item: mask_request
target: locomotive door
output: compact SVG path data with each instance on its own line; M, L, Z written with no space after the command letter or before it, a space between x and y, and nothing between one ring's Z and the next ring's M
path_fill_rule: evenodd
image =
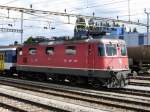
M2 53L0 53L0 71L3 71L4 69L4 54Z
M90 44L88 46L88 68L91 70L93 70L94 66L94 45Z

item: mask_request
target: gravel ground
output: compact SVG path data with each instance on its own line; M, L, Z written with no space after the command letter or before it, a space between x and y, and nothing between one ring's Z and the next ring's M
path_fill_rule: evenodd
M0 112L13 112L11 110L3 108L4 107L0 107Z
M95 107L94 105L78 104L67 102L66 99L62 99L62 97L60 101L60 98L56 100L54 97L55 96L51 96L38 93L29 91L27 90L23 90L12 87L6 86L0 86L0 93L1 93L14 96L20 98L27 99L27 100L43 104L51 106L56 108L60 108L66 110L76 112L107 112L103 110L102 110L99 108L93 108ZM39 110L38 112L40 112Z
M125 88L138 90L149 91L150 91L150 87L138 86L131 85L127 85Z
M145 80L135 79L130 79L130 82L135 82L139 83L137 82L141 83L145 83L150 84L150 81L149 80Z
M49 112L49 110L45 109L35 106L29 104L16 100L3 96L0 96L0 102L8 105L13 106L26 111L31 112ZM9 111L7 112L11 112L7 109L4 109ZM2 112L1 109L0 112Z
M57 103L58 103L59 106L63 108L67 108L71 109L72 108L68 107L68 102L69 104L73 104L74 108L73 106L74 111L76 107L76 110L79 110L79 107L82 107L80 106L86 107L90 109L93 108L98 109L102 111L119 111L119 109L114 108L116 107L111 107L109 106L92 104L91 102L91 104L84 101L73 100L66 98L58 97L53 95L49 95L41 93L39 93L27 90L21 89L16 89L18 88L8 86L0 85L0 88L4 88L4 89L8 90L8 93L10 92L9 90L12 90L18 92L19 90L18 96L23 93L24 93L25 96L26 96L25 94L29 94L35 96L33 100L35 100L39 97L40 97L39 99L42 97L43 99L44 97L44 101L41 102L43 103L48 103L50 100L50 105L52 105L55 107L57 107ZM107 92L109 93L104 92L104 95L109 96L120 97L120 98L122 97L127 99L128 100L135 100L135 99L140 101L147 102L149 103L150 99L149 97L137 96L125 94L115 93ZM80 88L76 88L75 90L82 91L86 93L95 94L95 93L98 94L103 94L103 91L92 90ZM150 89L150 87L147 87L146 88L141 86L142 87L133 86L129 85L125 88L130 88L142 90L148 90L148 88ZM70 90L73 87L67 87L68 90ZM120 111L126 111L122 109L122 110L120 109ZM65 86L59 86L61 88ZM49 88L47 91L51 91ZM120 102L120 104L123 103L125 102ZM79 106L78 108L76 105L80 105ZM134 107L138 105L133 105ZM41 85L43 85L42 82ZM63 94L63 93L64 92L60 93ZM32 97L31 99L29 100L32 100ZM39 101L40 103L40 100L37 100ZM67 106L65 105L66 103L67 105ZM49 84L48 87L50 86ZM74 91L74 86L73 89ZM57 102L58 101L59 101L61 102ZM36 97L37 97L36 99L35 97ZM52 104L56 104L54 105ZM69 105L71 106L73 105ZM118 95L120 96L117 96ZM144 100L141 100L142 99Z
M101 105L103 106L101 106L96 104L84 102L84 101L73 100L66 98L59 97L51 95L48 95L40 93L30 91L26 90L18 89L13 87L7 86L0 86L2 88L4 88L10 90L22 92L29 94L33 94L32 95L45 98L57 100L61 101L75 104L83 106L87 106L87 108L92 107L90 108L94 107L98 109L102 109L106 111L110 111L110 110L112 111L116 111L120 110L113 107L109 107ZM120 95L120 97L123 97L129 100L133 99L133 100L137 99L135 100L140 100L139 96L135 97L137 96L122 94L123 95L116 93L112 93L108 92L108 95L107 94L105 91L106 96L107 96L111 95L115 97L119 97L116 95ZM103 94L102 93L104 92L99 91L99 93ZM121 110L119 111L125 111L123 110L119 109ZM124 102L119 102L122 103ZM144 97L143 99L145 99ZM135 104L134 106L136 106ZM142 97L141 98L142 100Z

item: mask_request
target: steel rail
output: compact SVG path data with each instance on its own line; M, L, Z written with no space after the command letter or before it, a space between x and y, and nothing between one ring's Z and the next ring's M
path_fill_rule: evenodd
M20 103L24 103L30 105L36 106L36 107L41 109L41 108L45 110L46 108L46 110L59 111L63 112L67 112L69 111L64 111L64 110L52 107L45 105L40 104L38 103L23 99L12 96L6 94L0 93L0 97L4 97L6 99L4 100L8 99L12 101L14 101ZM13 105L6 101L4 101L6 102L0 102L0 106L1 106L8 109L9 110L11 110L17 112L26 112L31 111L30 108L25 108L25 109L20 107L16 105L17 103Z
M73 90L73 88L71 87L63 88L65 87L61 85L57 86L53 84L48 84L42 83L23 80L20 80L8 78L0 78L0 79L1 84L6 84L6 85L15 86L23 89L27 89L33 91L39 92L47 94L55 95L56 96L65 97L77 100L80 100L92 103L105 105L114 107L124 109L138 111L136 110L145 111L150 111L150 101L146 102L135 100L137 101L124 98L118 97L120 96L114 95L112 94L107 92L107 93L95 94L91 92L92 93L84 92L86 91ZM72 89L67 89L70 88ZM3 83L2 81L3 79ZM12 84L13 82L13 85Z

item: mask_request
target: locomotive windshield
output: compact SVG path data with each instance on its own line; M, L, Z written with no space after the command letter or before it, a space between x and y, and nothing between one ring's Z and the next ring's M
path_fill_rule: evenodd
M117 55L117 51L116 44L106 44L106 52L107 56L113 56Z
M125 45L121 45L121 54L122 56L126 56L127 55L126 46Z

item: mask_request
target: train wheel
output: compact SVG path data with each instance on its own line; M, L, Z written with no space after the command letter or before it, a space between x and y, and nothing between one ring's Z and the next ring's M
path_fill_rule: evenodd
M66 77L65 75L61 75L58 77L60 82L61 80L62 82L65 81Z
M125 85L125 81L126 80L122 79L120 81L120 88L123 88Z
M96 83L91 85L95 88L100 88L102 86L98 83Z
M53 75L51 78L54 82L58 82L59 81L59 77L57 75Z
M77 83L80 84L87 85L88 83L88 79L89 78L85 77L80 76L82 77L77 77Z
M24 73L19 73L18 76L18 78L25 80L28 78L26 77L28 76L24 75Z
M94 78L93 80L92 78L92 84L91 82L92 86L92 87L97 88L97 89L101 87L102 85L100 81L98 79Z
M111 79L108 80L107 84L107 88L118 88L118 81L116 77L114 76L112 76Z
M47 79L46 75L44 74L37 74L37 77L38 81L46 81Z
M67 78L72 85L76 85L77 83L77 81L78 77L74 76L70 76Z

